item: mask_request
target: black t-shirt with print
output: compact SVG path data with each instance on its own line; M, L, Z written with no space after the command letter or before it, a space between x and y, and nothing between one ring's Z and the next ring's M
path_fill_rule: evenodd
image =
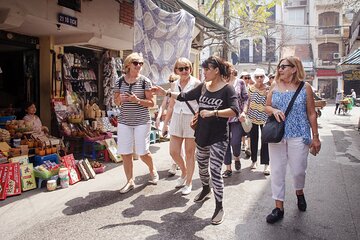
M199 103L199 111L204 110L220 110L230 108L238 115L239 111L239 108L236 94L233 86L227 84L221 89L215 92L211 92L206 90L203 95L201 93L204 82L195 88L187 92L183 92L178 96L177 100L182 101L186 101L197 100ZM227 125L228 118L224 118L212 116L213 117L202 118L199 116L197 127L195 131L195 140L198 145L202 147L208 146L218 142L227 140L228 136L228 132Z

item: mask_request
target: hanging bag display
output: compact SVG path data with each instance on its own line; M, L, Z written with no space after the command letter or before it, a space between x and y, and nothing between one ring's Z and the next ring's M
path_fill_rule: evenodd
M274 115L270 115L272 116L269 116L262 130L262 141L265 143L277 143L281 141L283 137L285 129L285 122L283 121L279 122L275 119ZM287 117L292 107L295 100L304 84L304 82L301 82L290 102L285 113L285 118Z

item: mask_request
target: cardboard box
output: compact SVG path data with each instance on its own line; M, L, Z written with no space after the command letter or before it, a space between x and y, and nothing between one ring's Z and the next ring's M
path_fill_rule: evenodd
M8 171L9 167L8 164L4 164L0 165L0 200L2 200L6 199L6 188L8 181Z
M75 162L75 158L74 158L73 154L69 154L71 155L67 155L63 157L62 156L62 160L65 166L68 168L69 172L69 181L70 185L72 185L80 181L80 177L81 177L78 169L76 166Z
M93 169L91 165L90 164L90 163L87 158L83 160L83 165L85 169L90 177L91 178L95 178L96 174Z
M18 163L10 163L6 165L10 166L9 167L8 170L8 181L6 187L6 196L12 196L21 194L21 189L20 170L20 164Z
M23 155L19 156L10 158L9 159L8 161L11 163L19 163L21 165L30 163L29 162L29 160L28 155Z
M26 191L31 190L36 188L36 184L33 167L33 163L28 163L30 164L24 164L20 165L20 169L21 181L22 191Z
M117 145L113 137L109 139L105 139L104 141L106 146L111 160L115 162L121 162L122 160L121 156L117 154Z
M77 166L81 174L83 180L87 181L89 178L90 180L90 178L83 164L83 160L80 160L77 164Z

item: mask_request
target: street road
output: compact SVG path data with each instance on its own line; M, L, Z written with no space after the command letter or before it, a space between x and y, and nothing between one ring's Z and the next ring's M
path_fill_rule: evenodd
M296 205L296 199L289 174L287 181L285 215L283 220L273 225L266 224L265 217L274 207L271 197L270 182L271 175L267 178L262 174L263 166L254 171L249 171L251 160L242 160L242 171L225 180L224 200L225 220L221 225L214 226L209 223L214 210L215 201L213 196L202 204L194 203L193 199L200 190L201 186L196 168L193 185L193 192L185 197L175 187L179 173L174 177L167 177L167 171L170 165L170 158L168 154L168 143L158 143L151 146L155 163L160 174L160 180L157 186L147 184L148 176L146 166L139 160L134 162L136 189L124 195L119 194L119 190L125 182L122 164L108 164L106 173L97 175L95 179L78 183L66 189L59 189L53 192L47 192L45 188L26 192L19 196L12 197L0 202L0 239L37 239L155 239L187 239L268 239L272 240L293 239L360 239L360 135L356 128L360 113L360 108L354 108L349 115L334 115L334 104L325 108L322 116L319 120L322 149L319 156L309 156L308 172L305 192L308 205L307 212L299 212Z

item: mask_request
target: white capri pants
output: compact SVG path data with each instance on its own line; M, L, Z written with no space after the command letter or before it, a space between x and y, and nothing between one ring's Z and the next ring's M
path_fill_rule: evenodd
M269 143L269 152L271 172L271 181L272 195L273 199L277 200L284 201L285 197L285 181L287 166L289 163L289 168L293 179L293 183L295 190L300 190L304 188L305 184L305 180L307 165L307 161L309 150L309 145L303 144L303 137L297 138L284 139L278 143Z
M117 142L118 146L118 154L126 155L134 153L134 145L136 154L141 156L149 153L150 139L151 123L143 125L135 126L130 126L122 124L118 124L117 131L118 138Z

